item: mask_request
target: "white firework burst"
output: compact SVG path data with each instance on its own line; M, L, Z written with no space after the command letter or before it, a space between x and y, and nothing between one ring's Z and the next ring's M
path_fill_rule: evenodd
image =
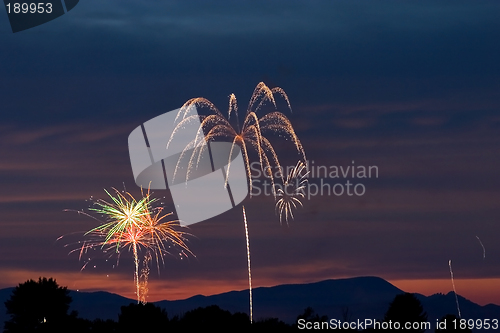
M305 189L308 181L307 177L309 173L307 170L306 165L300 159L288 174L284 180L282 186L276 185L276 195L277 199L276 206L276 211L280 219L281 224L284 218L287 224L289 218L294 218L292 210L298 207L298 205L303 206L301 200L301 199L305 197Z

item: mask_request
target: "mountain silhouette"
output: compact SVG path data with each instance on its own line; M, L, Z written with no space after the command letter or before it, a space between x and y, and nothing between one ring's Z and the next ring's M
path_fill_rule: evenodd
M349 313L370 314L370 318L381 318L395 296L404 292L379 277L357 277L357 278L330 280L306 284L295 284L256 288L252 290L254 315L255 319L271 317L276 317L288 323L292 323L296 319L297 315L303 312L306 307L311 306L318 313L341 319L343 309L349 308ZM248 312L248 290L243 291L234 291L211 296L195 296L185 300L173 301L162 301L155 303L166 309L169 314L181 314L193 308L193 304L204 307L215 304L232 312Z
M287 323L294 323L298 315L302 313L306 307L312 307L318 314L341 320L373 319L382 320L384 315L395 296L404 292L383 279L376 277L358 277L354 278L329 280L314 283L281 285L270 287L261 287L253 289L254 316L256 320L273 317L278 318ZM93 320L97 318L117 320L121 307L137 301L107 292L81 292L71 291L70 295L73 300L70 306L70 311L74 310L78 311L79 317ZM248 290L233 291L211 296L197 295L184 300L154 302L154 304L165 309L170 317L183 314L198 307L205 307L214 304L225 310L232 312L248 312ZM457 314L457 310L454 293L438 294L430 296L415 294L422 304L430 322L434 324L436 320L448 314ZM500 306L491 304L485 306L481 306L459 296L459 301L462 317L475 319L498 318L500 311ZM10 296L14 288L0 289L0 328L7 319L4 303Z

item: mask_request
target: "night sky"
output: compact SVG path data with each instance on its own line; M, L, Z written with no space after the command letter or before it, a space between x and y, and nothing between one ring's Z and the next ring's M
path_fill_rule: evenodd
M0 287L10 287L39 276L54 277L59 284L75 290L104 290L134 298L132 253L123 253L116 268L116 259L106 262L97 250L84 271L76 253L68 255L83 232L97 226L96 221L66 210L87 209L90 197L107 199L104 189L123 188L138 196L140 192L133 179L127 143L129 133L145 121L179 107L191 97L205 97L226 113L229 95L234 92L243 113L257 83L284 88L291 101L292 113L280 99L277 108L289 117L312 165L329 166L378 166L378 177L326 179L330 184L363 183L365 195L322 195L303 200L304 207L294 211L295 219L280 225L272 197L254 196L243 201L248 216L254 287L358 276L380 276L406 291L427 294L452 290L448 260L452 260L457 292L478 304L500 303L500 63L500 4L496 1L224 1L82 0L71 12L42 26L12 34L6 13L0 14ZM236 209L189 227L189 246L195 255L181 260L176 253L165 258L165 265L151 271L149 300L176 299L248 288L245 238L241 204ZM276 135L270 136L283 165L295 165L297 158L292 143ZM161 198L167 211L175 210L169 191L155 190L153 196ZM311 178L309 183L320 184L321 179Z

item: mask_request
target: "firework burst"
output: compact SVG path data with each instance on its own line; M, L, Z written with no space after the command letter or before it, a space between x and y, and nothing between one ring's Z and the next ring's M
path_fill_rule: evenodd
M180 225L178 220L166 220L172 213L162 214L163 207L152 207L156 200L151 197L149 192L143 195L142 200L136 200L129 192L123 193L115 189L115 197L106 191L112 202L101 200L96 201L97 208L90 208L90 211L98 213L105 218L104 222L89 214L80 211L78 212L97 220L101 223L98 227L92 229L84 234L87 238L80 247L69 253L78 251L80 260L89 250L100 249L105 253L117 253L119 257L123 251L127 250L133 252L134 264L134 282L136 286L136 293L138 301L145 302L147 291L147 276L149 272L149 263L154 256L159 271L160 262L164 263L164 256L169 253L167 244L172 244L179 247L183 253L187 252L192 254L185 242L187 233L177 230ZM139 253L142 249L147 251L143 262L143 268L139 276ZM86 266L88 262L82 268Z
M272 179L274 189L274 181L272 177L271 167L274 166L281 170L280 163L276 151L266 136L267 133L283 136L292 141L302 160L306 161L305 152L297 136L289 119L282 113L276 110L277 106L275 96L282 96L291 112L291 108L288 96L280 87L270 88L261 81L256 87L249 102L247 110L241 126L239 118L237 100L234 94L230 94L227 118L208 100L204 98L195 98L188 101L180 108L176 118L177 124L173 131L167 146L169 145L176 133L188 123L199 117L201 124L196 136L184 149L180 157L179 162L186 154L191 153L186 179L187 182L190 174L189 170L193 169L199 161L203 152L207 147L206 142L221 140L228 140L232 142L226 173L226 182L229 174L232 152L235 145L239 146L242 152L251 194L252 186L252 176L250 170L249 151L253 150L257 153L262 170ZM213 114L200 116L187 116L189 110L192 105L209 109ZM266 114L259 118L256 113L267 103L271 103L274 107L275 111ZM232 113L235 117L234 126L231 122Z
M278 87L270 88L261 81L256 87L250 99L243 122L240 123L237 100L234 94L230 94L227 118L222 114L213 103L204 98L196 98L188 100L180 109L176 117L176 125L167 144L167 149L175 134L192 121L200 121L200 126L194 139L185 147L180 155L173 177L175 178L180 163L186 154L190 158L186 172L186 182L188 181L191 171L197 167L203 152L208 147L207 142L214 141L230 141L232 145L228 158L225 180L227 185L230 170L231 158L235 146L239 146L242 152L250 190L250 197L252 193L252 177L249 160L249 151L253 150L257 153L262 171L271 179L273 192L276 197L272 166L275 166L279 172L279 178L285 183L277 153L266 135L273 134L287 138L293 143L301 160L306 161L305 152L297 136L289 119L282 113L278 111L275 96L281 96L285 101L289 110L291 111L290 103L287 95L284 90ZM250 251L247 221L244 205L243 212L247 249L250 303L250 320L252 323L252 297ZM187 115L192 106L206 108L212 113L208 115ZM264 105L271 103L275 110L260 117L256 114ZM231 117L234 113L235 120L231 122ZM283 207L289 207L283 200ZM287 211L291 214L291 205Z
M99 226L87 232L86 235L97 231L101 233L106 233L104 244L115 241L117 235L123 236L128 229L129 234L137 229L141 229L143 223L143 219L150 214L149 207L155 200L150 198L149 192L138 202L129 192L123 193L114 188L116 195L115 197L106 190L106 194L111 198L112 202L108 202L101 199L97 200L95 204L99 208L90 208L90 210L95 212L106 218L106 222ZM117 252L120 246L119 236L116 245Z
M306 168L306 166L302 161L298 161L296 165L288 174L282 185L283 186L277 186L276 194L277 198L276 205L276 212L278 213L281 225L283 218L284 218L288 226L288 221L289 217L293 219L294 218L292 210L299 205L302 206L301 198L304 198L306 185L308 180L307 177L309 173Z

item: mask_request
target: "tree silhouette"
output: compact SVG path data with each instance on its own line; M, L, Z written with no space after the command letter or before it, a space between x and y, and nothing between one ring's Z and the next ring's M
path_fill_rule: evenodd
M212 305L204 308L200 307L196 309L186 312L183 317L179 320L177 328L185 329L188 331L208 331L212 330L219 331L236 331L240 332L247 331L250 327L250 321L248 315L243 313L238 313L232 314L228 311L220 309L217 305Z
M71 299L66 287L59 287L55 280L40 277L38 282L30 279L24 283L18 285L13 291L10 299L5 302L7 313L11 316L10 320L5 322L4 333L27 332L62 332L67 325L70 318L67 313ZM75 312L72 317L77 317Z
M319 314L315 313L314 309L311 307L307 307L301 315L297 316L297 318L296 322L300 319L304 319L304 320L313 322L316 321L328 321L328 317L326 315L320 316Z
M298 324L301 319L305 321L306 322L324 322L328 321L328 317L325 315L321 316L315 312L313 308L312 307L309 307L305 308L303 313L297 316L296 320L292 327L295 329L298 329Z
M143 303L136 304L132 303L127 306L122 306L118 321L118 332L159 331L165 330L169 322L168 316L165 310L151 303L141 304Z
M385 315L384 320L386 322L392 322L394 328L394 323L399 323L400 327L406 331L420 332L424 332L426 330L421 328L417 329L404 329L406 323L422 323L427 322L427 314L423 310L423 308L420 302L413 294L409 293L405 293L396 296L390 305Z
M105 320L101 319L95 319L92 323L91 327L91 332L95 333L96 332L104 332L109 333L118 332L118 323L110 319Z
M252 323L251 328L253 332L263 332L267 330L267 331L276 332L286 332L293 331L295 330L291 327L293 326L288 325L282 321L277 318L268 318L260 320L259 320ZM248 328L247 331L249 331Z
M461 329L460 328L459 318L452 314L449 314L445 316L440 320L441 325L444 325L441 323L445 322L444 326L441 328L437 328L436 327L435 332L458 332L456 331L465 332L472 332L469 328L465 328ZM456 320L456 322L455 323L452 321ZM457 326L456 330L455 326Z

